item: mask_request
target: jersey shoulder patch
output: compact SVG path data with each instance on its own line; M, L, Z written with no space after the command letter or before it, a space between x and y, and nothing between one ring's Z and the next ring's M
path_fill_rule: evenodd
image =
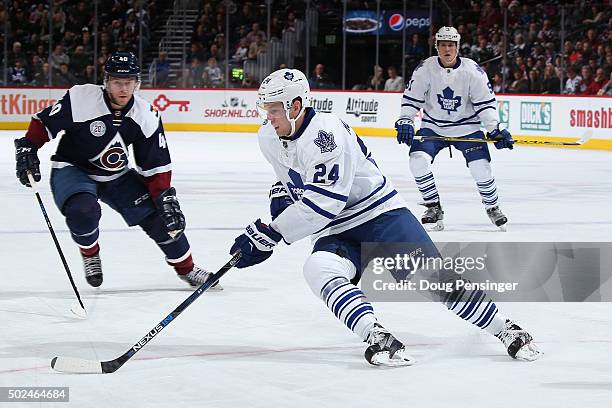
M149 137L156 133L161 119L160 114L150 103L140 96L135 94L134 97L134 104L126 116L132 118L141 129L145 137Z
M104 100L102 87L92 84L74 85L68 92L71 104L72 116L72 120L75 122L84 122L101 117L111 113Z

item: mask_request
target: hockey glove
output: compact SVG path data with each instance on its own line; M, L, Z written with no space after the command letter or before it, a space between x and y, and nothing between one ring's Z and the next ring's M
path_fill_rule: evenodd
M167 229L168 233L172 239L178 239L183 232L186 225L185 218L180 208L176 195L176 191L174 187L170 187L162 192L155 201L159 214L163 221Z
M269 193L270 203L270 213L273 221L288 207L294 203L288 194L287 191L281 182L276 182L271 188Z
M236 238L234 243L230 250L230 254L235 253L239 248L242 255L240 260L236 265L237 268L244 268L258 264L269 258L272 254L273 248L283 239L282 235L267 225L262 223L258 218L255 222L246 227L245 232Z
M409 119L405 118L401 118L395 122L395 128L397 132L397 140L399 144L405 143L409 146L411 145L414 137L414 128L413 121Z
M37 147L29 140L25 137L19 139L15 139L14 142L16 150L16 176L24 186L31 187L27 174L29 172L31 173L35 181L38 182L41 180L41 175L39 166L40 162L37 153Z
M487 138L493 140L497 141L493 145L498 149L502 149L507 148L512 150L513 148L514 141L509 131L505 129L501 130L498 128L487 134Z

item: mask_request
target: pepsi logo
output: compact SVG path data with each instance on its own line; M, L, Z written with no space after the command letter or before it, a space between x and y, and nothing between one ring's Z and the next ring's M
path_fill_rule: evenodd
M401 14L395 13L390 16L388 22L390 28L394 31L401 31L404 27L404 18Z

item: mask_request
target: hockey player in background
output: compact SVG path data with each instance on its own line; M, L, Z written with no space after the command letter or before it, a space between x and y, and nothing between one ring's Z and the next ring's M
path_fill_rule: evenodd
M407 208L404 201L378 167L364 143L349 126L333 114L319 113L310 107L310 89L305 75L298 70L281 69L266 77L259 88L257 106L265 120L258 133L259 144L264 157L272 166L278 181L270 191L270 209L272 221L268 226L259 219L248 226L243 234L236 238L230 252L241 251L242 255L236 267L245 268L262 262L271 256L274 247L283 240L289 244L312 235L315 239L314 247L303 268L305 279L315 295L319 297L348 328L368 343L364 358L371 364L393 366L411 365L414 361L402 343L378 323L371 305L356 285L361 277L361 243L366 242L391 243L417 243L422 250L432 256L439 255L428 234ZM527 360L534 360L540 355L529 334L497 311L497 307L482 291L454 292L446 306L462 318L498 337L512 357ZM464 313L464 307L469 307L470 313Z
M500 129L495 95L485 72L471 59L459 57L460 35L454 27L443 27L435 34L435 46L438 54L421 62L414 72L403 95L400 119L396 121L397 140L410 146L409 166L427 209L421 219L422 223L431 230L442 230L444 214L431 167L436 156L443 148L453 146L462 152L480 194L488 216L492 222L503 230L508 218L499 209L497 189L490 164L491 158L486 142L454 142L435 140L414 140L414 118L422 108L423 116L421 127L416 134L420 136L441 136L486 139L480 128L482 122L487 132L486 138L494 140L496 149L512 149L514 141L507 129Z
M176 196L175 188L171 186L171 161L160 115L151 105L135 93L140 86L140 68L135 55L130 52L117 52L110 56L104 67L104 87L91 84L72 86L58 102L34 115L25 137L15 140L16 152L16 174L22 184L29 186L28 172L39 182L41 178L37 150L51 139L59 138L57 150L51 158L50 184L55 203L65 218L73 240L79 247L83 260L86 280L91 286L98 287L103 283L98 227L101 214L100 200L119 213L129 226L139 225L165 254L167 263L173 267L181 279L192 286L198 286L206 280L210 273L194 265L188 240L184 233L185 219ZM128 148L132 144L137 171L128 167Z

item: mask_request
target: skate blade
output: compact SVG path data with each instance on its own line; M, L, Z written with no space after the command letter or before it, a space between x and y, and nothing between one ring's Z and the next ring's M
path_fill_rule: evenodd
M440 231L444 230L444 225L442 220L438 220L434 225L433 223L427 224L423 224L424 228L429 232Z
M381 352L375 353L369 363L376 366L393 367L399 367L410 366L416 363L416 360L410 356L406 352L397 351L391 359L388 351L383 351Z
M507 229L505 224L499 226L497 227L501 230L499 231L506 232L507 232Z
M519 349L514 357L518 360L525 361L533 361L537 360L542 357L544 353L538 349L538 348L533 342L529 342L531 343L526 344Z

